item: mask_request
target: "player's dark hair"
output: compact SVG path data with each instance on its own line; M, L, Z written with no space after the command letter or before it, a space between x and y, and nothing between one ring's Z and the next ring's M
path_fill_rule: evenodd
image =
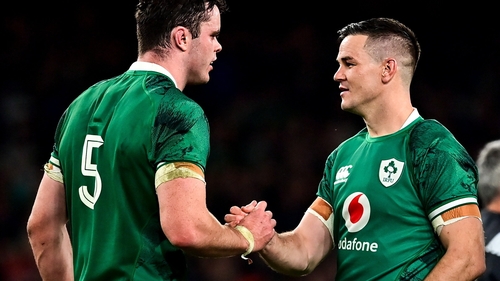
M374 39L382 39L399 38L402 43L403 41L403 46L408 52L412 58L411 64L415 72L421 53L420 45L413 31L402 23L394 19L388 18L374 18L354 23L352 23L344 27L337 32L339 34L338 43L339 43L349 35L367 35L369 40Z
M178 26L182 26L188 29L195 39L199 36L201 23L208 21L210 18L210 13L214 6L217 6L221 14L227 11L228 8L225 0L140 0L136 7L135 15L139 54L141 54L159 47L164 48L169 47L170 41L170 34L173 29Z

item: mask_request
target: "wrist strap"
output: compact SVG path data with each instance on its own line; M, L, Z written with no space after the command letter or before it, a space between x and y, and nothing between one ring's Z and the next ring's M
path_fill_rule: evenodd
M253 235L246 227L239 225L235 227L236 230L240 232L247 241L248 241L249 245L246 251L246 252L241 255L241 258L245 260L248 260L248 257L245 257L253 251L254 245L254 239ZM251 260L249 260L249 263L251 263Z

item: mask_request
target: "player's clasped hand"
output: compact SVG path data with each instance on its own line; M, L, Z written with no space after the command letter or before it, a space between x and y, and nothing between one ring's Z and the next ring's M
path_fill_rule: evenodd
M224 219L227 225L234 227L239 224L242 219L255 208L257 204L257 200L253 200L252 202L245 206L241 207L236 206L232 206L230 209L230 213L225 215Z
M254 246L253 253L262 250L273 237L275 233L274 227L276 226L276 220L272 218L273 214L270 210L266 210L267 202L263 201L258 202L254 200L251 203L245 206L241 207L234 206L230 208L230 214L226 214L224 218L226 224L232 227L239 225L246 227L253 235L255 244Z

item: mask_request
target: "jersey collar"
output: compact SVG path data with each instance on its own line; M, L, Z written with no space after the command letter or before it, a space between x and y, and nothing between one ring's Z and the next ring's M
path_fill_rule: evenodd
M130 66L129 70L144 71L153 71L161 73L167 76L173 81L175 86L177 87L177 84L172 74L163 67L157 64L153 63L140 61L136 61Z
M400 129L400 130L404 128L410 124L417 119L420 115L417 109L415 108L414 107L412 112Z

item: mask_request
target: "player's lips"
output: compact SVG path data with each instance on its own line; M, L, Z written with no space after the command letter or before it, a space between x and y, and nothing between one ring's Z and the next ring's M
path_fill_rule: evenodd
M345 92L349 90L348 88L343 86L339 86L339 89L342 95L343 92Z
M217 58L216 58L210 62L209 67L211 71L213 68L213 64Z

